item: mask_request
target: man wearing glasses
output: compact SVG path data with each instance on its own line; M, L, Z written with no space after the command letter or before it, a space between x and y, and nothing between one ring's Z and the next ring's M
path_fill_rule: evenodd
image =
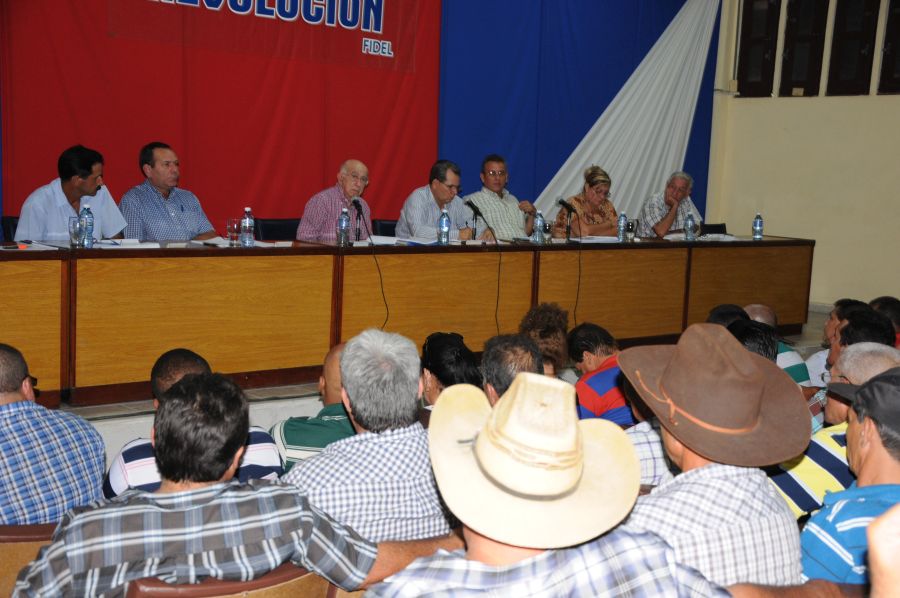
M530 201L520 201L506 189L509 177L507 166L504 158L496 154L490 154L483 159L480 177L483 184L482 190L466 196L464 200L473 202L482 213L485 219L500 239L509 240L518 237L526 237L531 235L533 228L533 221L536 209Z
M413 191L404 203L396 229L396 237L403 239L412 239L434 241L438 236L438 222L442 209L447 209L451 221L450 240L471 240L474 232L472 225L474 217L470 209L465 206L463 199L459 197L461 172L458 165L448 160L439 160L432 166L429 177L429 184ZM483 233L480 238L484 238L487 233Z
M347 208L351 218L351 240L367 240L372 227L370 209L362 194L369 183L368 168L360 160L350 159L342 164L337 176L337 184L314 195L306 204L296 236L299 241L334 244L336 240L336 224L342 208ZM362 214L358 216L357 209L362 209ZM354 200L359 201L355 206Z
M0 342L0 461L0 525L15 525L55 523L71 508L89 503L102 497L101 488L105 462L103 438L87 421L73 414L58 410L47 409L35 403L37 380L30 375L22 353L13 347Z
M681 232L684 228L684 223L689 213L693 213L694 220L699 225L702 219L690 196L693 180L689 174L681 170L672 174L669 178L664 192L656 193L646 200L639 215L639 229L637 233L639 237L660 238L671 232Z

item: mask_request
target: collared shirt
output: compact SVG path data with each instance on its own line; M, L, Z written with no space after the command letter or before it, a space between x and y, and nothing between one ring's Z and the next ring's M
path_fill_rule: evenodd
M870 523L900 501L900 484L888 484L859 487L854 484L845 491L830 493L825 496L823 508L808 521L801 535L802 563L804 581L808 579L825 579L836 583L857 584L868 584L867 558L868 544L866 531Z
M526 236L525 227L527 215L519 209L519 200L509 191L505 190L502 197L493 191L483 186L481 190L466 196L463 201L472 201L482 213L487 224L491 226L499 239L509 240ZM484 231L484 224L480 222L476 236Z
M22 207L14 241L28 240L69 241L68 224L69 218L78 215L69 202L62 190L61 179L57 179L37 189L29 195ZM82 196L80 200L79 211L86 205L90 205L94 220L93 237L97 239L114 237L125 228L126 222L104 184L94 196Z
M805 361L812 385L815 386L825 386L830 380L830 372L827 367L827 357L830 349L824 349L813 354Z
M350 215L351 227L351 241L356 240L359 229L359 240L367 240L372 227L370 209L364 198L360 197L360 202L363 209L363 219L357 227L356 209L351 202L345 197L339 183L316 194L306 203L297 232L296 238L302 241L334 244L336 240L336 227L342 208L347 208Z
M331 443L354 435L355 431L342 404L338 403L325 406L315 417L294 417L277 423L271 428L270 433L285 459L285 472L289 471L294 464L320 453L324 447Z
M787 373L796 382L802 386L810 386L810 376L806 364L798 352L782 341L778 341L778 345L776 361L777 365Z
M740 583L754 583L768 585L795 585L801 581L799 533L795 519L761 470L754 468L710 464L678 475L655 489L648 495L639 497L627 525L657 533L674 548L678 562L695 568L709 580L724 586Z
M112 462L103 483L103 493L106 498L117 496L132 488L153 492L160 487L161 477L157 468L154 451L150 439L138 438L126 444ZM280 454L271 436L260 427L251 427L248 436L248 441L236 476L242 483L253 479L262 479L277 480L283 473Z
M128 224L125 231L125 237L151 241L186 241L214 229L201 207L198 199L192 192L176 187L171 190L168 199L164 198L160 192L146 179L143 183L132 188L122 197L120 208Z
M245 485L234 480L184 492L155 494L134 490L109 501L102 501L68 512L54 533L52 543L39 551L38 558L20 572L13 595L33 595L124 596L129 581L144 577L155 577L172 584L197 583L207 577L225 580L250 580L258 577L289 561L315 572L346 589L356 589L365 578L374 563L377 547L315 508L292 487L280 483L257 480Z
M104 465L104 444L101 436L87 421L71 413L47 409L31 401L19 401L0 406L0 524L13 525L52 523L59 521L68 509L99 499Z
M624 431L631 440L639 459L641 471L640 482L643 485L657 486L673 478L666 459L663 445L659 433L649 421L642 421Z
M441 210L438 206L429 186L424 186L413 191L404 203L396 228L396 237L403 239L409 239L413 238L436 241L438 236L438 220L441 214ZM471 210L465 206L463 200L457 194L445 207L451 220L450 239L459 239L459 229L471 226L473 218Z
M643 205L639 217L639 225L637 233L639 237L655 238L657 236L652 227L660 222L669 212L669 206L665 203L664 193L659 192L647 199ZM675 218L669 230L682 230L688 213L693 213L695 222L699 225L703 220L690 197L685 197L678 206Z
M807 400L807 405L810 412L812 433L814 434L821 430L825 423L824 419L825 415L825 407L827 403L827 388L821 388Z
M847 462L846 452L847 442L846 438L847 422L826 428L813 435L809 445L802 455L781 464L768 469L769 477L796 517L819 510L827 493L840 491L849 487L855 480Z
M584 419L597 417L605 419L624 427L633 425L635 421L622 392L622 383L623 375L618 365L618 355L615 354L604 360L598 368L581 377L576 384L576 390L578 402L577 408L580 419Z
M691 597L728 596L727 592L704 579L696 571L677 562L674 552L664 541L650 533L643 533L621 526L595 540L569 549L550 550L511 565L494 566L467 558L462 550L451 552L440 550L432 556L418 559L407 567L369 590L365 596L381 597L456 596L485 595L543 598L602 596L656 597L665 596Z
M373 541L422 539L449 533L448 515L439 496L429 459L427 431L417 422L411 426L379 433L365 432L330 444L318 455L295 465L282 479L299 487L301 492L307 495L311 503L357 531L360 535Z

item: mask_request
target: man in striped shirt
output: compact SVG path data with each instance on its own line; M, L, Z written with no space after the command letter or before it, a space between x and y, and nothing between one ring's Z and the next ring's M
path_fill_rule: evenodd
M473 202L482 213L486 224L492 228L499 239L508 240L518 237L526 237L532 234L534 217L537 211L532 203L526 200L520 201L505 188L510 177L504 157L496 154L490 154L483 159L480 177L483 184L482 190L466 196L464 200Z
M336 185L317 193L306 203L296 237L299 241L334 244L336 239L336 224L343 208L347 209L351 217L351 240L367 240L372 227L370 209L362 195L369 182L369 172L365 164L358 160L350 159L342 164L338 172Z

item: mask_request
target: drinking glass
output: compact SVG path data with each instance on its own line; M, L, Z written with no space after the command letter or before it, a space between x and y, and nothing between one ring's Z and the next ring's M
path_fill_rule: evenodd
M240 247L241 218L229 218L226 222L226 230L230 248L231 247Z
M636 221L632 220L626 223L625 232L625 242L633 242L635 237Z
M70 246L74 248L84 247L85 230L84 221L78 216L72 216L74 217L69 217L68 228L70 239Z

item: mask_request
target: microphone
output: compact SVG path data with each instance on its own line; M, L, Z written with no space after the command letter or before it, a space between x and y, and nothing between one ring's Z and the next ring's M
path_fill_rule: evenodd
M560 206L566 210L570 214L577 212L574 207L570 203L566 201L562 198L559 198L557 202Z
M352 198L351 202L354 207L356 211L356 241L359 241L361 237L361 225L360 225L362 214L362 209L361 202L358 196Z
M465 200L464 204L471 209L475 217L478 217L485 221L485 219L483 215L479 208L475 205L473 201L469 200Z

